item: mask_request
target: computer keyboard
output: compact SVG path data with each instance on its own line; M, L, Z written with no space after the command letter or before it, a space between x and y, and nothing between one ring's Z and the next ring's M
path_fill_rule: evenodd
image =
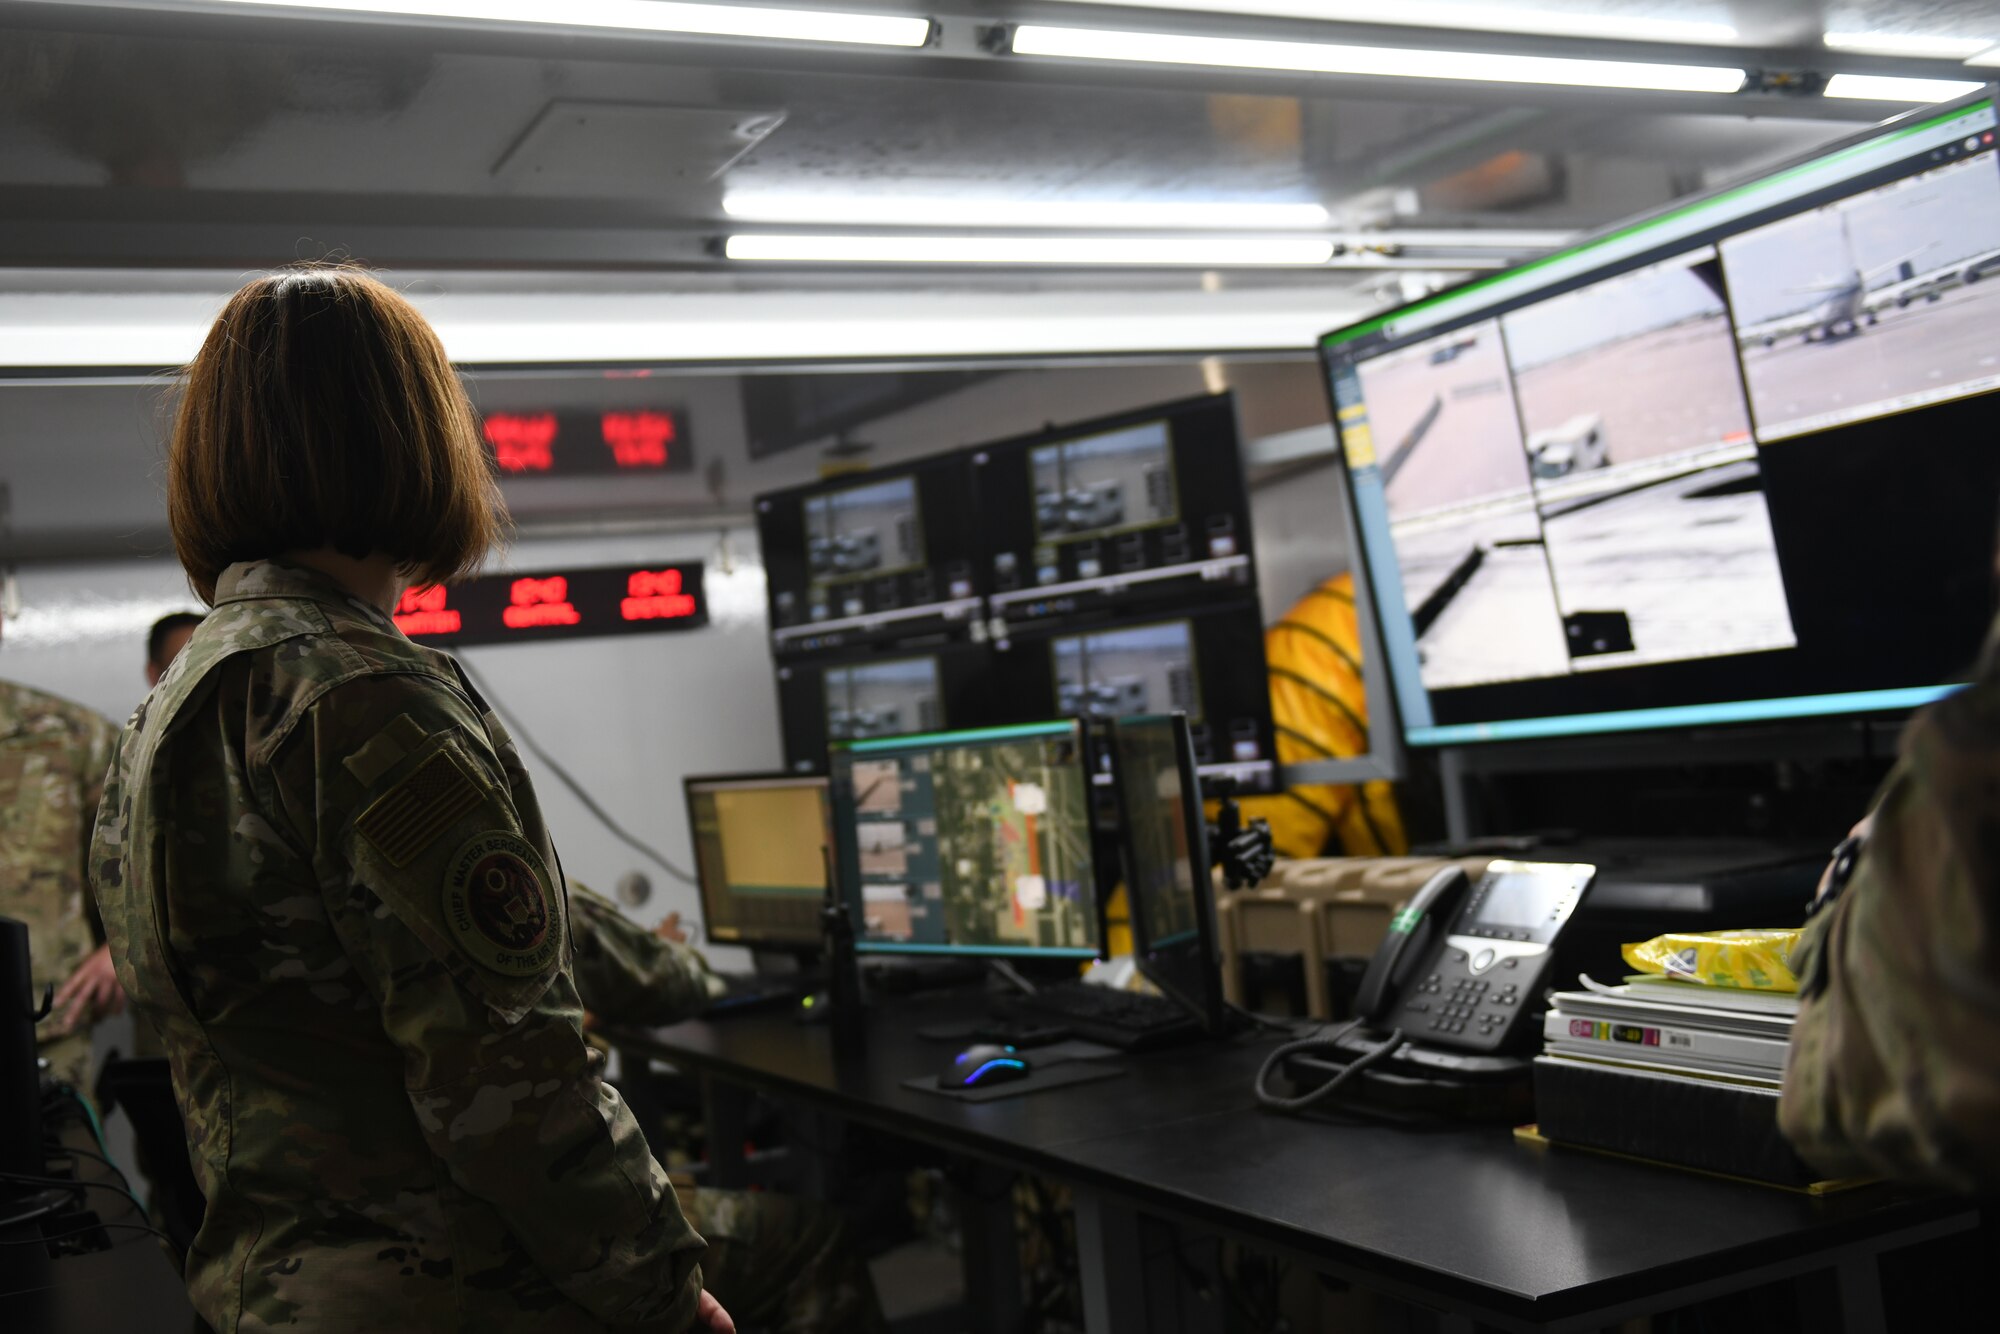
M720 973L711 975L720 985L719 989L712 987L706 1013L710 1015L765 1009L799 1000L809 988L805 980L795 977L777 977L752 974Z
M1042 986L1035 994L996 998L990 1005L999 1018L1010 1021L1036 1021L1068 1028L1075 1037L1128 1050L1142 1050L1171 1045L1199 1035L1199 1026L1181 1006L1163 997L1073 981Z

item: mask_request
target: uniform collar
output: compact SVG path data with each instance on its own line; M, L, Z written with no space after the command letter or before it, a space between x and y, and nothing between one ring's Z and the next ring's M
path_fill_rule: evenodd
M301 565L274 560L259 560L230 564L217 578L213 605L268 599L305 599L339 607L360 614L381 628L400 634L393 620L372 603L354 596L328 575Z

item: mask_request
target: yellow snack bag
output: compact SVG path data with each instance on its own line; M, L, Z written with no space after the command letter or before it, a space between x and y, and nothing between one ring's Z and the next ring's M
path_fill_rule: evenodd
M1620 952L1628 965L1640 971L1710 986L1778 992L1796 992L1799 984L1790 966L1800 933L1796 928L1665 934L1640 944L1625 944Z

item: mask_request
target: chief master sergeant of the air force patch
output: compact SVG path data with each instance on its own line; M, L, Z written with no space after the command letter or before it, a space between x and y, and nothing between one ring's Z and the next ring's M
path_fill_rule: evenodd
M469 839L452 858L443 883L444 914L459 947L476 962L507 976L533 976L553 964L561 944L560 920L545 868L533 846L516 833L493 830Z

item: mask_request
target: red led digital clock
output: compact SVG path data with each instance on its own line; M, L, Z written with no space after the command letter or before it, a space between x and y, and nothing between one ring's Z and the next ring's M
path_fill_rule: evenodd
M694 465L682 412L669 407L607 410L546 410L491 412L483 417L482 433L504 477L686 472Z
M702 565L698 561L646 566L587 567L568 570L482 576L457 587L427 586L406 591L393 618L405 634L418 641L454 646L680 630L706 625L708 617L702 593Z

